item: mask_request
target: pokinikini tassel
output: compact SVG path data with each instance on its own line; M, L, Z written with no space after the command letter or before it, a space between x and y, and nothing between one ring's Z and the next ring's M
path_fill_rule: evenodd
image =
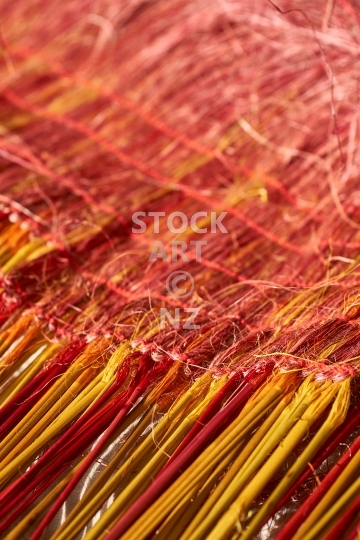
M92 5L15 2L1 4L0 201L0 487L0 532L10 540L45 537L60 540L109 538L179 540L250 538L259 533L280 538L353 538L357 535L358 489L358 377L360 364L358 276L359 226L357 84L353 58L359 53L356 32L359 16L348 0L296 7L289 1L280 7L268 1L221 5L213 0L136 2L117 10L111 0ZM193 288L184 298L175 277L181 274ZM92 472L99 458L106 466L92 483ZM303 502L293 514L292 496L300 492ZM313 489L306 481L312 473L322 481ZM335 464L325 476L322 471L327 458ZM81 486L82 498L76 500L74 486ZM104 455L115 444L113 456Z

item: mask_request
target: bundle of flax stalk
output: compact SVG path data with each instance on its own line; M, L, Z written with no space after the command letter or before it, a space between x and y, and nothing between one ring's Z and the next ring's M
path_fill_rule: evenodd
M360 537L360 150L360 3L353 0L118 0L1 0L0 15L0 537L9 540L236 540L352 540Z

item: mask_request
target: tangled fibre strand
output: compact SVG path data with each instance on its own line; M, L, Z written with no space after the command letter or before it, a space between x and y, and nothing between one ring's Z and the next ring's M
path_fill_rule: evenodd
M277 4L264 0L47 0L2 0L0 14L0 537L8 539L95 540L213 540L238 539L351 540L360 537L360 292L360 149L360 8L357 0L282 0ZM169 275L186 271L193 286L184 297L182 286L169 290ZM141 232L134 216L141 216Z

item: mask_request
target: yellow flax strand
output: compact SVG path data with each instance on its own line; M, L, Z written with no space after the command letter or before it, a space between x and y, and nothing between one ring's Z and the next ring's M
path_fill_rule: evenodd
M354 479L359 475L360 469L360 449L353 457L330 488L327 491L293 537L296 540L301 540L304 538L316 538L322 529L335 514L336 512L336 501L340 500L345 491L350 487ZM325 515L327 519L323 519Z
M180 540L198 538L206 532L218 518L227 506L227 500L221 498L227 488L238 472L254 451L261 442L264 436L272 426L293 396L294 390L285 395L253 435L240 453L236 458L228 471L202 506L194 517L194 518L180 538Z
M301 474L316 453L335 430L338 427L344 422L347 414L350 402L350 378L341 383L337 395L330 412L324 423L301 454L294 464L283 477L278 485L265 502L252 520L242 537L245 540L249 540L253 538L267 518L276 507L278 503Z
M140 471L134 478L130 480L112 504L104 513L87 535L97 539L107 525L112 522L115 517L125 510L128 506L149 484L154 476L168 460L169 452L174 451L179 441L179 434L174 425L179 422L181 427L184 415L188 422L188 430L193 424L189 417L189 406L192 401L199 408L198 402L203 402L204 392L208 394L204 407L218 389L218 387L209 391L212 381L211 374L206 373L193 384L174 405L170 410L153 429L106 483L99 483L97 490L86 506L80 509L73 519L66 522L66 526L60 533L54 537L58 540L73 538L75 533L84 521L106 501L129 472L139 467ZM159 449L151 456L155 447L154 442L160 440L167 432L167 437L163 440ZM123 450L119 449L119 454L113 458L115 468L123 454ZM201 408L193 420L194 423L203 408ZM184 431L179 431L184 437ZM220 380L219 385L225 382ZM168 430L173 425L173 429Z
M0 472L0 485L7 481L12 471L16 471L13 459L26 448L26 444L41 433L43 429L51 423L74 398L77 394L83 390L91 380L96 372L102 367L104 355L104 347L108 341L103 339L96 343L94 341L87 349L54 384L44 396L39 401L36 405L9 434L0 444L0 456L2 469Z
M10 383L6 387L1 393L0 402L1 406L3 406L16 396L20 390L36 376L41 370L48 359L52 357L65 345L64 342L58 342L56 343L48 343L46 346L28 367L24 370Z
M317 383L314 382L314 391L311 396L310 402L303 413L299 417L285 438L280 443L262 467L244 488L218 522L208 536L208 540L223 540L230 534L235 527L240 526L240 521L246 517L246 514L252 503L279 469L286 459L306 434L309 428L316 419L320 416L339 390L339 384Z
M274 384L268 391L264 392L264 396L257 396L252 407L244 408L241 414L225 429L223 433L212 442L208 447L186 470L158 499L128 530L123 536L123 540L144 540L151 532L157 526L165 519L182 499L184 491L189 492L195 485L199 488L225 456L241 445L244 439L254 428L269 410L273 408L281 398L284 390L285 377L278 379L278 384ZM86 535L86 540L92 537Z

